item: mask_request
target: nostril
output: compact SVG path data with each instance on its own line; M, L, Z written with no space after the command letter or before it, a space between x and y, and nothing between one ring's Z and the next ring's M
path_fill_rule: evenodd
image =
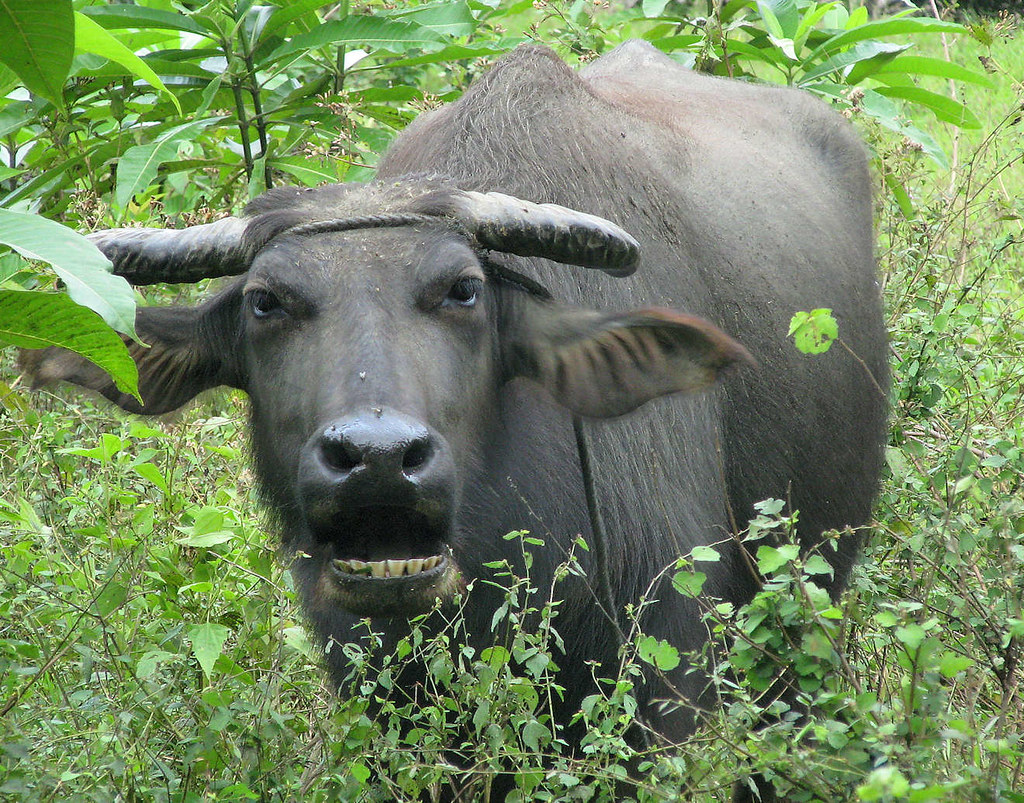
M337 427L332 425L324 432L320 442L320 450L326 464L332 469L341 473L349 473L363 462L362 450L347 438L343 434Z
M404 472L414 471L424 465L429 460L432 450L430 442L428 438L421 438L413 441L403 456L402 464L402 468Z

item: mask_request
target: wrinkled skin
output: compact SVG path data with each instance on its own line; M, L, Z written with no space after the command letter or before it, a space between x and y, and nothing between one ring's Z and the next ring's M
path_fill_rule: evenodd
M245 231L271 229L276 214L293 222L412 209L423 194L456 187L555 203L612 219L640 240L642 260L635 277L620 279L535 259L482 252L455 229L430 225L269 238L246 274L198 309L141 310L137 328L152 349L137 349L146 414L173 409L207 387L233 385L251 396L254 454L263 494L281 528L306 613L321 642L348 640L359 616L370 616L392 643L406 631L406 618L489 573L483 564L504 558L519 566L519 547L502 535L525 528L546 541L531 570L534 583L545 588L579 533L593 543L571 417L586 417L598 499L607 530L611 591L618 612L640 599L660 571L698 544L716 544L723 559L707 566L706 593L741 605L759 586L734 537L761 498L780 497L800 511L800 543L812 549L825 531L869 522L885 424L885 336L873 266L869 186L863 149L843 121L803 94L711 79L684 70L643 45L630 43L575 74L543 48L522 48L502 61L458 102L417 120L395 143L369 187L273 191L246 211ZM558 624L566 649L558 682L568 690L555 715L565 724L592 688L587 660L615 667L618 640L585 581L565 580ZM693 708L713 705L704 676L683 666L668 675L675 692L653 681L638 691L643 714L667 739L684 739L694 728ZM708 638L694 602L656 583L645 630L685 650L699 650ZM833 308L845 347L814 358L799 354L785 336L791 314L819 307ZM138 408L94 370L65 354L48 352L25 358L37 381L63 379L98 389L128 409ZM467 630L477 646L489 645L496 593L480 585L467 609ZM840 594L857 553L860 535L850 532L823 553L835 568L829 591ZM336 681L348 672L341 650L332 650L327 661ZM368 563L412 574L374 579ZM593 551L579 556L590 578L598 577ZM541 282L552 300L510 272ZM684 706L656 705L680 693Z

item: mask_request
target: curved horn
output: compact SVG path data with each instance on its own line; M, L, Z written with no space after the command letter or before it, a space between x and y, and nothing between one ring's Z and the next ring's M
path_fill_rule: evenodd
M608 220L554 204L537 204L496 192L456 191L431 193L417 203L417 211L453 217L476 237L479 243L488 249L523 256L539 256L563 263L595 268L615 277L628 276L634 272L639 258L639 244L630 234Z
M243 235L247 222L237 217L228 217L209 224L198 225L184 229L125 228L97 231L87 236L114 265L113 272L125 278L133 285L143 285L161 282L193 282L206 278L244 273L248 269L252 256L243 245Z

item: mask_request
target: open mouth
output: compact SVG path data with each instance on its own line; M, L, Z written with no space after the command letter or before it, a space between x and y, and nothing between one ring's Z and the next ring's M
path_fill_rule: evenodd
M411 509L376 507L363 509L334 523L330 539L332 557L328 557L330 593L341 607L358 616L381 617L410 617L430 611L439 600L445 602L464 586L459 569L446 542L449 528L446 520L433 518Z

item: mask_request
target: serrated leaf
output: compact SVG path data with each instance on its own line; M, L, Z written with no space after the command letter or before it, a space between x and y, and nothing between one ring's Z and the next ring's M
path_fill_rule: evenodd
M80 12L76 12L74 18L74 42L77 51L95 54L121 65L131 73L168 96L180 115L181 108L176 97L170 92L156 73L145 62L96 22Z
M68 295L76 302L95 311L114 329L136 339L134 330L135 312L134 293L125 279L111 273L111 264L95 246L80 234L60 224L37 215L0 209L0 242L13 248L27 258L48 262L66 286Z
M793 337L797 349L806 354L819 354L828 351L832 343L838 336L838 325L829 308L819 308L809 312L803 311L796 312L791 319L788 335Z
M975 661L971 658L950 652L945 652L940 659L939 668L941 673L947 678L951 678L974 665Z
M827 575L831 577L834 572L833 568L824 557L818 554L812 554L805 559L804 566L804 572L809 575Z
M794 560L799 556L799 547L794 544L788 544L777 548L763 545L758 548L756 555L756 560L759 570L766 575L770 575Z
M535 719L531 719L525 725L522 730L522 741L527 748L536 752L540 750L542 741L546 742L550 737L550 732L548 728Z
M207 677L211 677L216 660L222 653L224 644L230 632L228 628L222 625L214 623L205 623L188 627L188 633L192 646L192 651Z
M64 294L0 289L0 343L23 348L41 348L53 346L67 349L88 359L110 375L118 389L139 399L137 367L121 338L94 312L77 304Z
M715 548L704 545L698 545L693 548L690 553L690 558L695 561L714 562L720 561L720 554Z
M50 0L43 2L36 0L0 0L0 61L9 66L29 90L59 106L63 105L62 89L71 66L74 53L74 18L71 0Z
M177 158L179 143L193 138L195 134L214 123L219 118L206 118L176 126L162 133L150 143L129 148L118 160L117 181L115 192L115 203L122 209L126 207L134 195L147 188L155 178L161 164Z
M658 639L652 636L644 636L638 643L638 656L645 662L663 671L670 671L679 666L681 660L677 649L666 641Z
M705 573L697 571L690 571L684 570L676 573L673 577L672 583L677 592L688 597L696 597L700 595L703 585L707 578Z

